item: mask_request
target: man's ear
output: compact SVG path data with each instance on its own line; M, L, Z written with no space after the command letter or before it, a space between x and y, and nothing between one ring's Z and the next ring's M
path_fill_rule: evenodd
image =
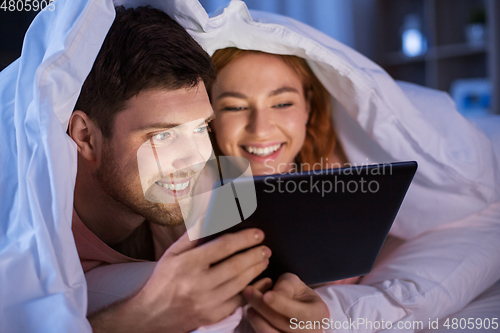
M77 145L78 153L84 158L90 162L94 162L97 160L98 152L102 138L102 134L100 130L92 120L88 116L85 112L76 109L72 114L69 123L68 133Z

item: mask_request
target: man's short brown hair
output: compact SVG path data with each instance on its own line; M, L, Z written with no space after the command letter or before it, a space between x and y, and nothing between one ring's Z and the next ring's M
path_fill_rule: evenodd
M145 89L163 88L172 90L195 86L201 79L208 87L215 78L214 68L209 56L192 38L185 29L163 12L149 7L144 7L125 9L121 7L116 8L116 17L104 41L90 73L84 83L74 110L82 110L97 124L105 138L111 138L115 114L123 109L127 100Z

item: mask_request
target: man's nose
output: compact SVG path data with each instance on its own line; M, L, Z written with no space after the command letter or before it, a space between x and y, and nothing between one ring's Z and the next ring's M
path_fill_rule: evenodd
M273 111L261 106L251 107L251 111L249 115L248 122L246 127L246 131L255 136L265 138L269 136L274 131L275 127L272 115L272 112Z
M175 170L181 170L186 168L190 168L191 170L196 172L202 169L206 161L207 152L202 150L207 149L212 146L200 141L195 138L190 137L186 137L181 140L176 146L175 152L176 151L172 165ZM206 140L209 140L207 136Z

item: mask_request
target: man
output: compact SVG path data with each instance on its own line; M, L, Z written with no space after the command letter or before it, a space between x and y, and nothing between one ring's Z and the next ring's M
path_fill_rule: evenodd
M212 151L208 143L207 124L214 117L205 87L214 79L214 73L210 58L183 28L161 11L149 8L126 9L120 8L81 92L69 124L68 133L78 146L78 168L74 201L73 230L80 258L85 272L106 262L110 264L143 260L159 260L153 275L139 292L127 300L115 304L88 318L95 332L155 331L184 332L219 321L234 312L244 302L240 292L267 267L270 250L264 246L253 247L262 241L264 236L260 230L251 229L223 237L198 247L185 234L172 244L184 230L183 217L191 211L193 189L201 169ZM153 149L156 162L152 167L144 167L141 152L145 148ZM187 141L175 140L186 135Z

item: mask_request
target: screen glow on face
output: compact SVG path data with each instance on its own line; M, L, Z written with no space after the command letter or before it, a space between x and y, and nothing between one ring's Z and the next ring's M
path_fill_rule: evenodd
M149 201L157 203L174 203L183 198L189 196L200 173L211 156L213 151L208 134L208 129L205 119L198 119L153 134L137 151L137 157L140 179L145 198Z
M209 137L206 119L199 119L154 133L148 139L137 151L137 157L140 179L145 199L152 203L162 205L171 210L179 208L190 239L194 240L226 229L240 222L256 209L256 200L251 168L248 160L242 157L226 156L215 158ZM216 223L206 224L203 218L206 214L210 202L213 195L219 199L212 206L212 216L215 216ZM236 191L243 212L246 216L241 217L238 210L234 191ZM240 183L233 185L233 180L243 177L253 181Z

